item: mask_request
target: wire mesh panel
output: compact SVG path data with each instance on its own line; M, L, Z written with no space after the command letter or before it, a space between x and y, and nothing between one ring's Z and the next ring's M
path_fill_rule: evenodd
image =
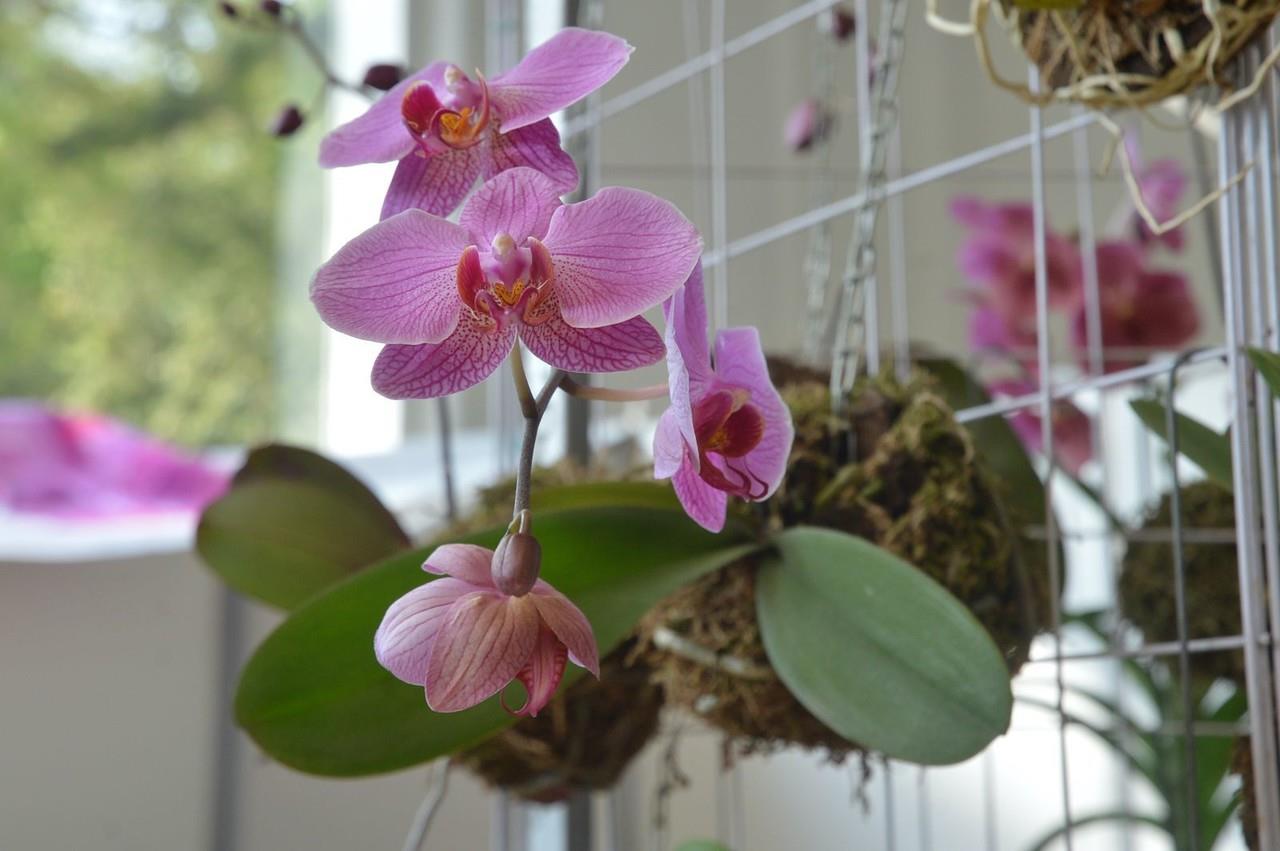
M928 770L869 757L839 767L793 752L741 759L714 733L686 718L669 718L669 731L599 814L595 847L673 847L691 834L714 835L736 851L782 847L919 849L1174 848L1280 848L1280 780L1277 775L1275 652L1269 630L1280 615L1280 508L1274 402L1244 350L1278 345L1276 92L1272 74L1213 123L1170 120L1126 128L1146 149L1174 151L1204 195L1224 186L1220 199L1184 229L1189 250L1176 261L1192 280L1203 321L1189 346L1114 344L1114 245L1137 225L1118 171L1095 173L1116 142L1090 110L1026 106L989 85L972 59L972 45L944 38L903 0L838 5L834 0L671 0L642 4L603 0L572 12L627 37L639 48L630 68L598 98L562 122L562 137L583 157L590 186L624 182L674 199L703 232L713 328L757 323L769 347L829 373L834 400L847 399L859 376L890 370L905 379L925 351L948 355L975 376L1014 363L1020 379L989 395L977 383L955 419L973 429L1006 419L1018 424L1045 484L1044 510L1019 532L1042 553L1032 566L1048 591L1043 627L1014 685L1018 704L1009 734L964 766ZM1028 329L996 353L971 344L965 333L976 307L952 258L962 238L945 207L953 194L1027 203ZM1066 326L1055 314L1054 278L1063 220L1076 222L1069 241L1081 259L1079 305ZM781 132L786 111L802 96L819 101L805 155L788 149ZM1270 53L1270 35L1235 61L1237 83L1252 80ZM836 8L856 22L846 43L831 32ZM1088 441L1088 458L1072 457L1073 441ZM1041 73L1029 66L1027 89L1037 92Z

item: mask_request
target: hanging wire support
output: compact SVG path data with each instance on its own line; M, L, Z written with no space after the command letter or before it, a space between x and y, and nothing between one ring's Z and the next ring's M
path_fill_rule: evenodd
M855 215L854 229L842 282L840 308L836 313L830 389L833 409L838 413L843 413L858 370L858 356L865 334L865 306L867 289L872 286L876 270L875 231L882 193L886 180L886 157L889 141L899 116L897 93L899 70L905 39L907 0L886 0L881 11L880 57L870 88L870 122L862 152L862 203Z

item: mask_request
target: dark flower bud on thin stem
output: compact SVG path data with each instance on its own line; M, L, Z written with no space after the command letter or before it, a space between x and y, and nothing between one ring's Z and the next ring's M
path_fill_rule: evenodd
M305 117L299 108L293 104L289 104L278 114L269 127L269 132L274 136L281 138L293 135L305 122Z
M260 8L262 12L274 18L279 18L283 12L283 3L278 0L262 0L260 4Z
M540 544L530 531L531 521L529 512L525 510L514 520L495 551L491 565L491 574L495 587L506 595L518 597L527 594L534 586L539 577L541 558Z
M856 18L852 12L843 6L833 6L824 17L823 25L827 32L837 40L843 42L852 37L856 32Z
M372 65L367 69L362 81L363 85L377 90L386 91L392 88L402 80L405 72L403 67L395 64L382 63Z
M239 10L233 3L224 1L218 4L219 8L223 15L229 18L234 19L239 16Z

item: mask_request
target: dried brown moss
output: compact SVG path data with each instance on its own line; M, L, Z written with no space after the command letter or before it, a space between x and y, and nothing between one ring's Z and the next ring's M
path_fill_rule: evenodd
M1013 672L1023 663L1037 626L1044 593L1033 587L1016 537L969 435L925 376L916 376L903 385L887 375L859 383L846 415L833 415L827 388L816 374L787 362L770 365L795 420L796 436L784 485L755 518L767 526L820 525L863 536L924 570L969 606L995 639ZM792 744L825 748L837 758L856 748L813 717L771 672L755 619L754 566L749 560L724 569L686 587L659 606L641 623L642 651L673 704L682 705L736 737L747 752ZM693 657L676 644L683 641L751 673L748 677Z
M1130 541L1124 560L1119 581L1120 609L1125 618L1142 630L1146 642L1170 642L1178 639L1174 555L1171 541L1172 499L1167 494L1149 514L1142 529L1163 539ZM1183 541L1188 638L1199 639L1240 635L1241 626L1237 565L1234 542L1197 542L1193 539ZM1182 522L1190 537L1200 530L1228 532L1234 529L1234 499L1230 491L1205 480L1181 488ZM1244 684L1243 660L1240 651L1196 653L1191 656L1191 671L1198 680L1225 677Z

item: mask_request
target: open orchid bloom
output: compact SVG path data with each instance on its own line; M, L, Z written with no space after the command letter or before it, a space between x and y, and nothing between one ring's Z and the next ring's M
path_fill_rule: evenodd
M436 712L455 712L477 705L519 679L528 696L515 715L534 716L549 702L562 678L567 659L599 676L598 650L589 621L570 600L541 579L525 595L510 596L497 589L492 576L493 551L475 545L451 544L437 548L422 567L427 572L444 575L407 593L390 606L375 636L375 653L379 663L402 681L425 687L426 702Z
M1054 401L1052 408L1052 430L1054 455L1061 467L1071 474L1078 476L1082 468L1094 455L1092 427L1088 416L1070 401ZM1009 423L1024 445L1031 451L1042 452L1044 447L1042 422L1039 406L1032 408L1024 408L1008 415ZM996 396L1019 397L1037 392L1037 387L1033 382L1012 380L993 383L989 389Z
M957 261L962 272L980 287L977 294L982 301L1006 316L1017 319L1035 315L1036 271L1032 205L1023 203L989 204L968 196L954 199L950 207L953 218L970 229L970 234L960 246ZM1081 291L1082 271L1078 250L1072 240L1047 230L1045 247L1049 305L1053 307L1070 308L1078 303Z
M1179 213L1181 202L1189 182L1189 177L1179 162L1170 158L1160 159L1145 165L1136 141L1132 136L1127 136L1125 143L1143 201L1156 220L1162 223L1175 218ZM1133 226L1139 240L1145 244L1159 243L1175 252L1181 252L1185 243L1185 236L1180 226L1157 236L1135 210L1133 214Z
M0 505L13 511L72 519L103 519L146 514L196 512L221 495L228 483L228 475L160 441L106 417L57 413L33 402L9 401L0 403Z
M310 294L325 323L352 336L388 344L373 366L374 389L390 398L431 398L458 392L483 380L497 368L519 338L539 359L572 372L623 372L656 362L663 356L663 339L639 314L663 301L680 287L697 260L702 243L695 228L674 206L643 191L608 187L586 201L562 206L556 184L540 172L518 167L492 178L468 201L458 225L415 209L381 222L351 241L317 272Z
M1096 251L1099 285L1101 332L1106 372L1114 372L1145 361L1151 349L1178 349L1195 337L1200 328L1199 312L1186 277L1178 272L1148 270L1145 266L1147 259L1140 246L1126 242L1105 242L1098 245ZM1088 312L1082 304L1073 317L1070 336L1084 363L1088 350Z
M444 216L452 212L479 178L487 179L507 169L523 166L542 171L563 194L575 188L579 179L572 158L561 149L559 135L549 117L606 84L627 62L632 48L622 39L607 33L568 27L534 50L511 70L487 82L478 72L474 81L458 67L439 61L406 78L380 98L365 114L331 132L321 143L320 164L326 168L399 161L381 211L383 220L410 208Z
M724 527L728 494L758 502L772 495L783 479L794 433L790 412L771 382L757 331L750 327L726 329L716 334L714 360L707 344L707 319L700 263L684 286L664 307L671 404L659 421L654 440L655 478L672 478L674 490L689 516L709 531L718 532Z

